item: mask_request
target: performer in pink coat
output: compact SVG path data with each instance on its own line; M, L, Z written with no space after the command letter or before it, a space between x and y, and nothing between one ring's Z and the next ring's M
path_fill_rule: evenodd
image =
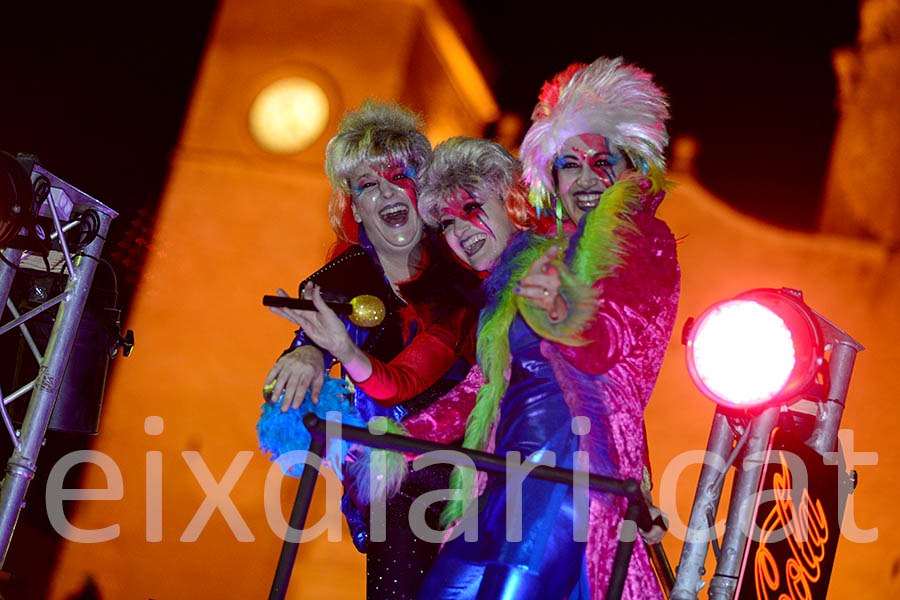
M479 319L478 358L485 381L467 425L464 446L483 450L495 428L495 452L554 457L556 466L574 468L580 451L587 453L591 473L649 481L643 412L653 389L673 327L679 290L679 273L673 236L654 212L663 198L667 108L666 99L649 74L618 59L600 59L589 65L573 65L545 85L520 152L532 204L541 215L556 217L555 231L515 231L507 196L479 193L479 182L490 178L492 163L515 173L515 165L485 141L457 137L437 147L423 186L419 208L427 224L440 224L447 245L470 267L489 273L484 285L486 304ZM604 598L626 503L621 498L591 493L588 508L574 489L528 478L522 484L520 535L509 529L506 510L516 506L514 494L498 478L490 478L477 508L478 541L455 538L443 548L420 593L420 599L533 598ZM638 543L632 556L623 598L663 598L644 548ZM473 473L459 470L453 480L468 499L474 480ZM450 504L445 521L461 516L466 501Z

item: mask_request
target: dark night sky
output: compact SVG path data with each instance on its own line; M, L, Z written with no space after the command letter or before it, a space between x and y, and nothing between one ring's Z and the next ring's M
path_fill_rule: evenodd
M522 2L465 0L486 53L496 57L494 91L502 107L529 116L541 84L572 61L589 62L599 56L621 56L655 74L671 98L673 118L670 127L672 134L692 134L702 144L696 167L703 183L739 209L793 228L812 229L836 119L835 88L830 56L834 48L854 44L858 25L856 1L758 0L754 2L560 2L558 11L524 12Z
M601 55L621 55L654 73L673 99L672 133L691 133L700 140L699 175L712 190L740 209L794 228L812 228L836 117L830 54L835 47L854 43L858 23L856 1L763 0L756 2L598 2L528 3L508 0L464 0L488 63L486 69L501 107L528 116L542 82L573 60L589 61ZM211 0L190 0L172 10L156 3L93 4L4 2L0 8L0 144L2 151L36 153L47 168L123 213L114 223L113 235L124 235L138 207L153 207L162 187L216 3ZM555 6L553 12L528 6Z
M125 215L134 208L155 204L164 183L170 152L175 145L215 5L211 0L190 0L189 9L167 10L160 5L125 8L132 3L56 3L2 2L0 10L0 151L34 153L49 170ZM117 219L112 226L122 228L123 219Z

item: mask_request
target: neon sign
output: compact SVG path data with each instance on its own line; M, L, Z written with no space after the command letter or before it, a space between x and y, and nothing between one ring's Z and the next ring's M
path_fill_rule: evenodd
M754 560L757 600L769 600L769 593L780 589L783 574L789 592L778 595L778 600L806 600L811 598L811 585L820 580L822 572L821 563L825 555L825 547L829 537L829 531L825 511L820 500L811 500L808 489L803 490L799 509L796 509L791 495L792 487L791 475L783 452L779 452L781 470L773 476L774 505L763 521ZM773 534L784 527L786 540L790 547L792 555L784 564L783 573L779 573L779 566L768 543Z
M839 503L838 466L823 464L823 458L784 430L778 429L772 435L766 466L763 473L754 520L755 527L747 548L736 597L740 600L808 600L825 597L833 564L839 532ZM808 485L799 489L793 486L807 477L792 475L792 467L807 471Z

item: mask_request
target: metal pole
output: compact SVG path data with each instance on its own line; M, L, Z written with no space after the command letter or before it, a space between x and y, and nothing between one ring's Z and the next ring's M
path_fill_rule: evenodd
M48 310L54 306L63 302L69 297L68 290L45 302L24 314L20 315L4 325L0 326L0 335L20 326L32 318Z
M470 466L470 461L476 468L502 474L506 472L506 460L505 456L441 444L393 434L374 435L364 428L342 425L340 430L342 439L358 442L371 447L409 452L415 454L429 453L434 457L452 465ZM641 510L637 521L641 529L648 530L652 524L649 509L638 488L631 488L630 480L624 480L592 474L588 474L588 485L590 489L609 493L640 501ZM540 465L529 471L529 477L573 485L573 470ZM308 413L303 420L305 425L313 437L325 435L325 422L312 413Z
M856 354L866 349L848 334L829 320L814 311L811 311L825 339L826 347L830 345L832 349L828 362L829 376L829 390L825 400L819 403L817 414L817 423L809 439L806 444L821 455L834 451L837 443L837 437L844 408Z
M20 332L38 364L39 364L43 357L37 347L25 323L21 323L19 326ZM11 299L7 299L7 308L10 312L14 320L17 319L21 316Z
M289 527L295 530L302 530L304 525L313 493L318 473L316 468L307 461L303 471L289 522ZM290 539L290 529L288 529L288 537L284 541L269 596L269 600L283 600L287 591L300 540L294 541ZM324 455L324 438L313 437L310 444L309 452L320 457Z
M706 574L705 564L710 542L715 533L710 531L707 514L717 514L723 484L727 458L734 442L734 434L727 422L727 417L717 409L714 415L704 461L699 478L675 582L671 595L671 600L696 600L703 583L702 577Z
M0 306L6 305L16 272L14 268L0 260ZM13 265L18 265L23 251L18 249L6 248L8 249L0 249L6 259Z
M68 279L65 293L67 299L61 303L39 371L26 415L23 422L20 448L16 449L8 461L0 495L0 547L3 551L0 566L4 563L18 516L22 507L29 483L36 469L36 460L51 417L56 397L74 341L99 257L102 251L104 240L113 216L103 211L97 211L99 222L98 235L84 249Z
M675 575L666 555L661 543L645 543L651 565L659 583L662 591L665 598L670 598L673 588L675 580Z
M751 521L756 505L754 499L757 494L764 463L765 454L771 434L777 422L781 406L770 406L752 420L750 425L751 431L744 452L741 469L737 472L733 486L721 551L718 558L716 573L710 584L709 593L709 600L732 600L736 588L737 580L748 538L748 534L754 525Z
M614 560L613 567L606 595L606 600L619 600L623 593L628 567L637 535L635 523L640 509L640 504L634 500L630 500L620 529L619 540Z
M834 451L844 408L848 389L856 355L862 348L852 340L846 341L835 341L829 361L829 370L830 386L827 399L823 402L819 403L816 426L807 443L814 450L821 455Z
M15 276L16 270L4 261L0 261L0 307L7 303ZM9 433L13 448L18 448L20 444L15 432L9 415L6 406L11 400L3 397L2 390L0 390L0 415L6 428ZM20 263L23 250L9 248L0 250L6 260L13 265L17 265ZM10 310L14 310L13 304L10 304ZM13 319L18 317L13 311ZM0 310L0 317L3 313L2 308Z

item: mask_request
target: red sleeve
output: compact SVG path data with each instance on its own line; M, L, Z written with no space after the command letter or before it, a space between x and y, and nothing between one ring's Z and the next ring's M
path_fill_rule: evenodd
M363 382L353 382L381 406L392 406L416 396L426 390L445 374L465 350L465 345L460 343L468 309L459 309L431 324L389 363L382 362L369 355L372 366L372 375Z

